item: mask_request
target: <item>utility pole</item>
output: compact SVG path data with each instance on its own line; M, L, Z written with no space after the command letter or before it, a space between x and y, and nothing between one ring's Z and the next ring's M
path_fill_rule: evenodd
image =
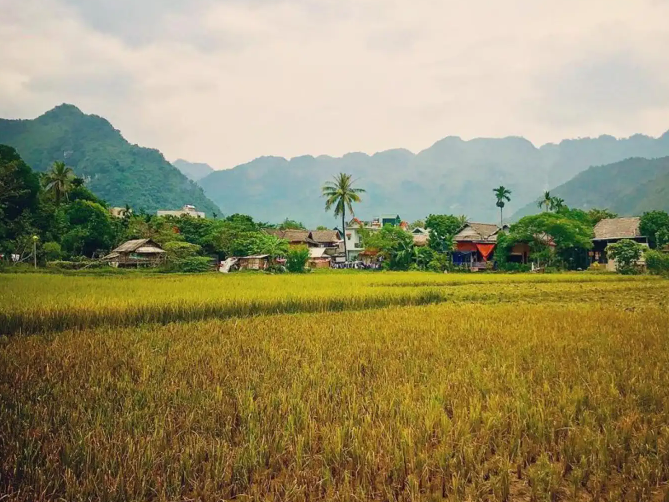
M37 256L36 249L38 238L37 234L36 236L35 234L33 237L33 250L34 264L34 268L37 269Z

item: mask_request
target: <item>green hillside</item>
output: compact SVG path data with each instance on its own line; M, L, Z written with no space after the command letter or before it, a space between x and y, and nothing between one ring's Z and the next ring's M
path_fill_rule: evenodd
M33 120L0 120L0 144L12 145L30 166L39 171L45 171L55 160L62 160L74 169L75 173L86 180L86 185L97 195L116 207L128 204L136 210L151 212L161 209L177 209L186 204L192 204L209 215L220 210L204 194L201 188L181 173L178 169L168 162L158 150L131 145L122 136L107 120L97 116L84 114L73 105L61 105Z
M362 203L356 205L355 212L364 219L384 214L398 214L411 221L433 213L465 214L473 221L498 222L499 212L491 190L501 184L513 191L512 200L507 206L505 214L511 214L534 200L548 187L558 186L593 165L603 165L633 157L655 158L669 155L669 133L659 138L637 135L622 139L606 136L568 140L538 148L522 137L480 138L467 141L457 137L447 137L427 149L416 154L404 149L394 149L374 154L350 153L338 158L327 156L301 156L289 160L278 157L263 157L228 170L215 171L199 181L208 196L221 207L225 214L240 212L249 214L260 220L278 222L287 217L296 219L309 226L338 224L332 215L324 212L320 190L321 184L339 172L351 173L358 181L357 185L366 189Z
M639 215L645 211L656 210L669 211L669 156L657 159L633 158L607 165L592 167L579 174L569 181L551 190L551 195L562 198L568 206L586 210L592 208L607 208L624 216ZM530 204L513 216L517 218L540 211L535 204Z

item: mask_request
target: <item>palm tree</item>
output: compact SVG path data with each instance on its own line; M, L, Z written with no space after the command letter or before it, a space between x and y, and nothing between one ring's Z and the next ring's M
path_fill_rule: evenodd
M541 210L543 208L547 211L549 210L551 206L552 198L549 191L545 191L543 197L543 199L538 202L538 206Z
M341 216L342 226L342 231L345 235L346 229L345 221L347 208L352 217L354 214L352 202L361 202L360 193L365 193L364 189L354 187L351 174L340 173L333 177L333 181L329 181L324 184L322 188L322 196L326 198L325 206L325 210L328 211L334 208L334 217ZM344 245L345 259L348 261L347 247L346 242L346 237L344 234Z
M504 227L503 226L503 209L505 206L505 201L510 203L510 196L512 192L503 186L499 186L499 187L493 190L494 193L497 200L495 205L500 208L500 228Z
M565 203L564 199L557 197L552 197L550 206L551 210L558 212L565 207Z
M74 179L74 173L72 169L66 166L64 162L60 161L56 161L52 166L50 171L46 173L45 180L46 190L53 192L57 206L59 205L62 197L68 198L68 193L72 187L72 183Z

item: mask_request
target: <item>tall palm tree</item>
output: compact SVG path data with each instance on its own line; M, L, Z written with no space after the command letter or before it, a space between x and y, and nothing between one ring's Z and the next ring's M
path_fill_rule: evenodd
M53 192L57 206L64 195L67 200L68 193L71 189L74 178L74 173L71 168L66 166L64 162L60 161L56 161L52 166L50 171L46 172L45 179L46 190Z
M545 191L543 197L543 199L539 201L537 205L541 210L542 208L546 211L547 211L549 210L551 206L552 198L549 191Z
M503 226L503 209L505 206L505 202L510 202L511 199L510 196L512 192L503 186L499 186L498 188L493 189L496 199L496 206L500 208L500 228L504 227Z
M563 208L565 207L565 200L559 197L553 197L552 196L551 201L550 209L555 211L558 212Z
M361 201L359 193L365 193L364 189L353 187L354 180L350 174L340 173L333 177L333 181L329 181L324 184L322 188L322 196L326 198L325 206L325 210L328 211L334 208L334 216L341 216L344 245L345 259L348 261L346 238L345 234L346 230L345 218L347 208L352 217L354 214L352 203Z

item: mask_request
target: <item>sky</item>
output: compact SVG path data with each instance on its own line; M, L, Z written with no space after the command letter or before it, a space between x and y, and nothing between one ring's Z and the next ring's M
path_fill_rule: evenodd
M181 158L225 169L261 156L338 155L353 151L373 152L402 147L417 152L445 136L480 137L524 136L536 144L608 133L622 138L639 132L658 137L669 128L669 0L185 0L0 0L0 118L33 118L61 103L73 103L85 112L105 116L130 142L161 150L169 160Z

